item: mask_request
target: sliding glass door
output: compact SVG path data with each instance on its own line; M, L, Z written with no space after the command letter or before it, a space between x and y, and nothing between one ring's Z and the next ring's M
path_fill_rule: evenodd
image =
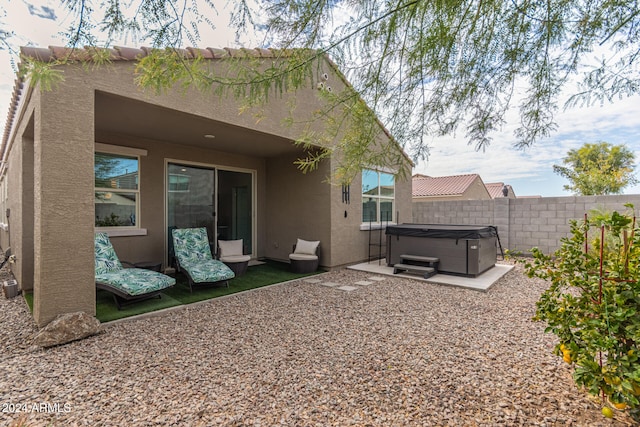
M211 247L215 249L215 192L215 169L169 163L167 170L167 211L168 241L168 263L173 266L173 246L171 238L171 231L176 228L206 227Z
M252 230L253 232L252 220L253 216L252 183L253 179L251 173L223 170L218 170L218 213L217 220L218 238L222 240L233 240L242 239L244 247L245 254L251 254L253 251Z
M253 174L249 172L225 170L210 167L169 162L167 166L167 190L168 264L173 265L173 247L171 239L171 229L178 228L206 227L212 252L214 255L217 247L217 240L230 240L243 239L244 254L253 254L254 217L253 212Z

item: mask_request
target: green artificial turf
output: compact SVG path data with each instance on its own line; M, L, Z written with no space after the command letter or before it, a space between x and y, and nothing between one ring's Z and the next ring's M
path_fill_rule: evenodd
M156 297L141 301L125 305L119 311L116 305L112 294L103 290L97 290L96 297L96 317L102 322L106 322L123 318L146 313L174 306L181 305L181 303L165 294L161 294L160 298Z
M103 290L96 290L96 317L102 322L106 322L141 314L147 313L174 306L182 305L210 299L243 291L262 287L320 273L323 271L307 274L291 273L289 264L272 261L268 261L264 264L249 267L246 273L229 281L229 288L223 285L194 287L193 293L190 292L187 279L183 274L177 273L175 286L164 291L161 296L129 304L118 310L112 294ZM33 292L25 292L24 297L32 313L33 311Z
M185 276L179 273L176 274L176 285L163 292L160 298L155 298L138 302L125 306L119 311L111 294L102 290L97 290L96 303L96 316L101 322L105 322L159 310L164 308L196 302L283 282L323 272L321 271L309 274L297 274L291 272L289 264L269 261L264 264L249 267L246 273L229 281L229 288L223 285L194 287L193 293L190 292L188 282Z
M33 292L29 292L31 291L27 292L23 292L24 296L25 299L32 314L33 312Z

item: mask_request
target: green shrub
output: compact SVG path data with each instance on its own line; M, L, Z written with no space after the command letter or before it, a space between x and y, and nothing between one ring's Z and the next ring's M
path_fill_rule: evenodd
M556 334L560 340L554 352L574 366L574 378L577 384L584 387L591 394L608 398L610 404L620 410L627 408L634 419L638 420L640 392L640 365L638 359L638 344L640 340L640 229L636 227L635 220L632 216L615 212L607 215L600 212L582 221L571 221L571 236L562 240L562 246L551 256L545 255L536 248L532 249L533 259L521 259L528 277L538 277L550 282L549 288L541 295L534 320L547 322L546 331Z

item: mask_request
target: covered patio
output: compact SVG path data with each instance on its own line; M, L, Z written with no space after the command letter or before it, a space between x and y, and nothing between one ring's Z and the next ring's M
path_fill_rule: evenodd
M273 98L266 107L245 109L241 100L192 89L174 88L158 94L142 90L135 84L135 61L147 53L142 49L113 49L112 63L89 68L74 63L60 65L65 77L51 92L18 80L2 150L4 162L0 184L8 188L11 216L6 218L6 232L0 231L0 246L13 248L17 260L11 269L23 291L33 291L34 318L41 327L62 313L81 311L94 315L96 296L92 251L94 231L107 232L119 259L159 267L169 274L174 267L169 236L173 228L205 227L214 253L218 240L243 239L244 250L253 260L266 259L286 262L297 238L321 242L320 266L329 270L367 259L367 235L363 228L363 203L360 177L353 181L349 203L345 203L344 190L325 181L335 166L333 157L320 164L319 169L303 175L294 162L306 153L294 140L306 129L322 126L314 121L314 113L322 102L315 85ZM411 181L397 182L386 204L397 217L408 218L411 214ZM328 73L335 91L348 85L331 61L319 58L318 73ZM22 54L47 61L66 52L61 48L24 48ZM238 53L232 50L211 49L207 58L212 66L224 66L223 58ZM256 50L256 55L271 62L274 58L269 50ZM294 104L296 119L292 125L284 125ZM374 138L391 138L381 126Z

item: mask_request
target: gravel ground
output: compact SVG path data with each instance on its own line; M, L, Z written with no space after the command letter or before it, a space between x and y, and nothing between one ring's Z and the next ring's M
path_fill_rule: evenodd
M102 334L80 341L45 350L29 344L36 330L22 298L7 300L0 296L0 359L4 362L0 374L0 425L9 425L20 418L30 426L510 426L631 426L629 419L618 413L613 421L602 417L599 406L572 384L569 366L552 353L555 337L543 332L544 325L530 321L545 283L526 278L518 266L485 293L391 277L350 292L301 280L219 299L150 318L105 325ZM342 270L315 276L323 281L351 285L372 277L370 273Z

